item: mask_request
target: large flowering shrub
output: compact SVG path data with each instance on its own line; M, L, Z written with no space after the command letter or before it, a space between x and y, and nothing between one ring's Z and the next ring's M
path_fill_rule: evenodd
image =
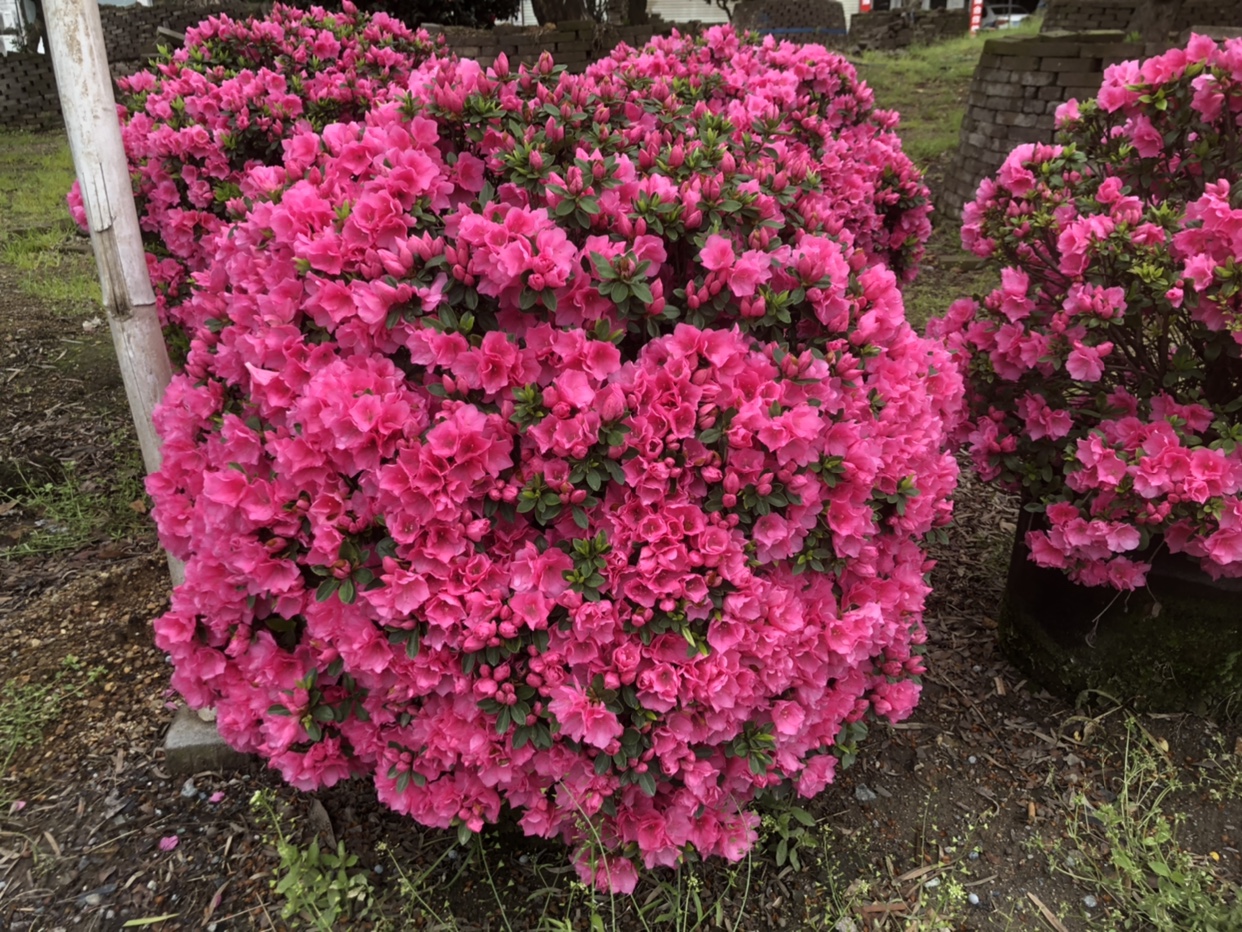
M282 164L285 143L301 126L317 129L338 121L360 119L393 84L402 86L436 48L424 31L414 32L388 14L362 15L347 1L344 10L330 13L317 6L305 11L278 3L266 18L235 21L224 15L212 16L187 31L183 47L161 55L152 68L118 80L123 140L130 165L151 275L167 321L181 323L176 307L186 294L187 275L205 268L211 257L209 241L223 226L231 213L244 211L239 183L250 166ZM85 214L76 182L69 199L78 222L85 227Z
M956 464L941 448L962 389L946 352L905 324L895 274L874 259L913 254L897 204L855 233L835 212L842 181L822 172L844 133L890 159L874 176L915 178L845 62L815 46L743 45L726 27L614 59L584 77L560 73L547 58L533 71L440 60L363 120L298 131L286 144L283 166L252 168L239 184L249 210L222 232L185 312L197 335L158 415L165 465L149 482L163 543L186 562L186 579L155 632L175 664L173 683L193 706L215 706L220 733L236 747L262 754L304 789L365 773L387 804L427 825L476 831L511 806L526 833L566 840L584 877L617 890L633 888L635 864L674 865L687 851L738 859L755 840L754 795L789 780L805 796L820 792L873 716L901 719L917 702L926 569L921 538L947 520Z
M1242 39L1223 43L1196 36L1185 50L1109 67L1097 100L1060 109L1058 145L1020 145L1007 159L994 181L986 178L964 216L963 243L978 254L1003 261L1002 285L982 300L959 300L931 332L945 336L964 362L971 416L959 432L981 476L1023 493L1047 522L1026 537L1034 562L1062 569L1080 583L1130 589L1144 584L1151 544L1158 535L1170 550L1195 556L1212 575L1242 576L1242 422L1242 323L1239 287L1242 282L1242 192L1238 142L1242 116Z

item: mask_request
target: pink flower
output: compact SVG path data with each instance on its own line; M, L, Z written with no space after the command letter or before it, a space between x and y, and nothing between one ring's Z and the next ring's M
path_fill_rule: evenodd
M179 846L180 838L176 834L167 836L161 838L159 842L159 847L162 852L170 852L174 850Z
M577 688L567 685L562 685L550 691L552 698L547 707L559 724L563 733L574 740L582 741L594 747L603 749L622 734L623 729L616 716Z
M718 271L732 267L735 261L735 256L732 245L728 239L717 234L709 236L700 255L700 263L710 271Z
M1066 359L1066 369L1073 378L1080 381L1091 382L1099 381L1104 372L1104 364L1103 359L1109 355L1113 348L1113 343L1106 342L1093 346L1087 346L1076 340L1072 344L1073 348Z

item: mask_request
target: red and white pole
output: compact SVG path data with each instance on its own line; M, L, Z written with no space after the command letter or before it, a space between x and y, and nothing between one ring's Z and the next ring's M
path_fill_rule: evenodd
M970 32L973 36L980 30L982 22L984 5L983 0L971 0L970 28Z

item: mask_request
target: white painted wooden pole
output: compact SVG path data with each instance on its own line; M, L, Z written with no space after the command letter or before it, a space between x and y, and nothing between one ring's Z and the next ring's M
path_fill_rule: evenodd
M147 472L154 472L160 465L160 444L152 420L153 412L171 378L171 368L158 319L116 109L97 0L44 0L46 34L76 173L79 180L101 283L106 312ZM183 565L170 555L169 564L175 586L184 579Z

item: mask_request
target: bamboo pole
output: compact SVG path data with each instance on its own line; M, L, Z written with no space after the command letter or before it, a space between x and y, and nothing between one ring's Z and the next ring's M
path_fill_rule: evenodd
M46 34L76 173L79 180L101 284L105 308L147 473L157 470L161 462L160 443L152 421L153 412L171 378L171 369L157 314L116 109L97 0L44 0ZM174 586L184 580L184 567L170 554L168 558Z

